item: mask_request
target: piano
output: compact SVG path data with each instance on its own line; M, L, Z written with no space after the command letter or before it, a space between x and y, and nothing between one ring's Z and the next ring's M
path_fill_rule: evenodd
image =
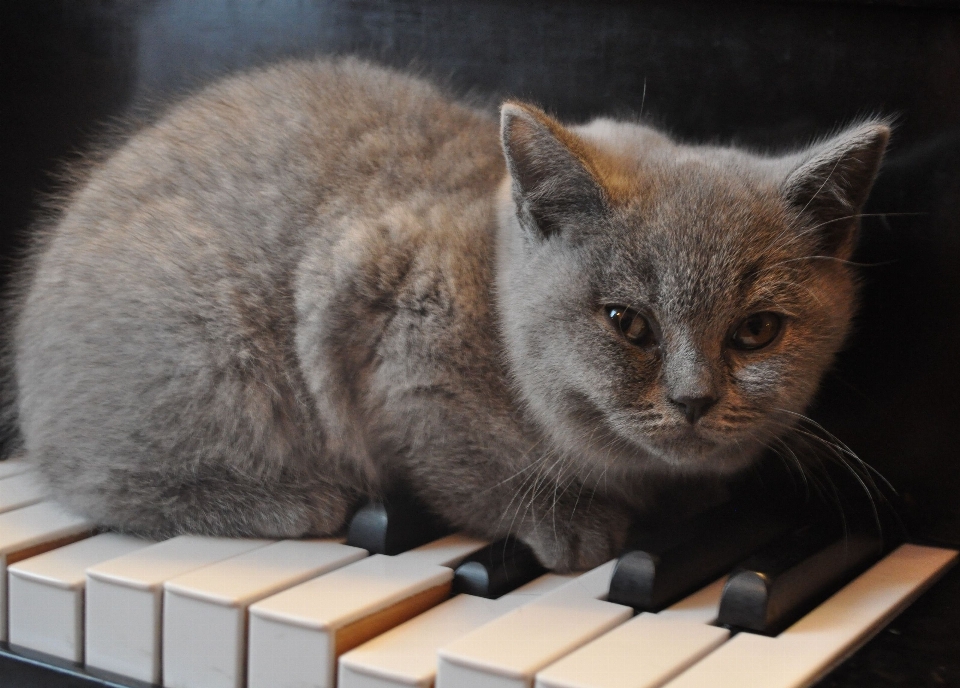
M528 572L492 594L465 573L489 544L439 532L388 555L344 542L178 541L151 544L99 532L52 507L22 465L0 461L0 541L6 546L0 608L5 619L0 647L0 686L188 685L198 675L211 687L228 676L280 686L284 676L332 676L347 686L440 685L641 685L818 685L826 687L960 685L960 568L950 568L960 544L960 428L956 390L960 381L960 184L960 3L950 0L618 1L392 0L326 0L310 3L165 0L124 3L49 2L9 2L0 7L3 97L0 168L0 266L23 247L43 193L53 188L59 162L101 138L102 122L180 93L217 74L291 55L358 53L397 66L419 65L465 92L530 98L571 122L599 114L635 112L690 140L736 141L762 148L782 148L809 140L865 113L895 114L899 119L887 161L868 203L857 261L863 265L863 300L855 334L827 381L810 415L891 481L897 491L908 540L831 581L828 597L765 634L719 620L725 578L739 575L742 596L727 604L728 621L755 623L757 572L728 570L663 606L641 611L611 592L617 563L575 576ZM804 581L802 562L775 544L790 536L805 548L805 533L793 531L743 557ZM112 646L146 638L170 651L132 653L150 662L109 663ZM795 587L771 586L770 600L796 596ZM319 596L338 600L336 610L311 607ZM102 620L97 596L118 600ZM520 651L534 637L541 645L534 656ZM237 587L216 589L226 570ZM103 655L93 638L111 638ZM35 535L12 535L14 524Z
M641 533L625 554L590 571L561 575L546 572L523 544L510 540L491 543L430 527L423 508L401 500L369 505L354 515L346 538L292 540L234 539L180 536L159 543L97 530L50 500L28 461L18 458L0 463L0 594L0 673L5 685L168 686L175 688L383 688L424 687L607 688L745 686L799 688L812 685L872 638L887 623L956 564L957 549L885 541L875 528L847 521L839 528L828 518L809 518L800 510L749 509L737 501L713 508L680 526Z

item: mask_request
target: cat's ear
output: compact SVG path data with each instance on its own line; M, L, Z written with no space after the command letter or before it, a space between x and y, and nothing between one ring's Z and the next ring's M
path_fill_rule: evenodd
M860 213L866 201L881 163L891 130L886 122L866 122L852 127L838 135L814 147L792 160L794 167L783 182L782 191L788 202L814 223L823 254L847 259L855 246Z
M562 227L602 212L605 205L603 188L590 168L584 144L577 136L538 108L509 100L501 107L501 136L508 169L512 179L513 195L521 225L540 239L559 233Z

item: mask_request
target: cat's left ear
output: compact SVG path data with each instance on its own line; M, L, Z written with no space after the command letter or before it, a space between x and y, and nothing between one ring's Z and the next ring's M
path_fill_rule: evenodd
M887 123L880 121L856 125L802 154L799 161L787 176L782 187L783 195L792 206L813 223L820 240L819 248L823 254L845 259L849 258L855 246L860 214L878 172L891 131Z
M605 191L590 167L588 152L581 139L538 108L509 100L501 107L501 136L508 169L512 179L513 195L521 225L537 238L543 239L558 234L564 226L603 212L605 205Z

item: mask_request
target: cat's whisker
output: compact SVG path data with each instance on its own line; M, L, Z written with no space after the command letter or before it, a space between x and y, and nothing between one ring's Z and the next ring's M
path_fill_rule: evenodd
M603 461L603 469L594 484L594 487L590 491L589 499L585 510L589 512L592 506L594 498L599 489L600 482L603 481L606 486L606 475L611 463L609 459L614 448L618 445L627 445L626 441L619 438L613 438L601 449L606 452L607 460Z
M834 223L861 218L874 217L885 219L889 217L910 216L925 216L930 214L926 212L899 212L895 213L858 213L830 219L823 222L796 230L793 234L787 236L787 241L777 244L776 242L787 233L782 231L774 240L768 248L775 249L784 250L804 237L808 235L813 234L824 227ZM797 258L793 260L806 260L803 258ZM850 263L853 265L862 265L855 263ZM772 266L776 268L776 264ZM869 267L872 265L865 265Z
M516 503L516 508L507 531L512 533L526 501L526 496L529 492L532 486L538 471L527 475L515 491L510 501L502 511L498 524L502 524L503 520L510 511L515 501ZM524 470L538 468L551 457L549 452L544 452L541 456L532 462Z
M591 491L590 502L588 505L587 510L589 510L591 503L592 505L593 496L597 493L600 488L601 480L606 487L606 479L608 471L609 465L605 465L603 470L600 475L595 482L594 488Z
M826 499L827 493L827 488L812 469L817 467L808 465L800 458L795 449L782 437L776 435L771 437L769 441L758 440L765 447L771 451L783 462L786 469L790 474L798 473L803 483L805 499L809 499L813 490L818 497ZM829 483L829 476L824 476L827 480Z
M881 479L886 488L896 493L888 481L875 469L867 464L848 447L815 421L802 414L783 409L775 409L792 417L802 424L807 424L814 428L817 432L811 432L797 425L783 423L788 436L802 441L810 447L812 442L818 447L826 449L826 453L811 452L808 460L820 461L830 459L845 469L856 481L867 498L878 532L884 531L879 506L885 504L888 511L892 511L889 500L883 490L879 488L874 478L874 474ZM833 484L825 470L823 475ZM843 507L838 502L838 508L843 514ZM827 438L816 433L823 433Z
M582 495L583 490L586 484L586 480L584 479L579 481L579 488L575 497L573 507L571 511L571 520L573 520L580 502Z
M642 118L645 101L645 99L647 88L647 79L648 78L644 77L642 91L641 103L639 109L638 118Z
M804 230L802 234L812 233L823 227L834 223L858 218L871 217L885 218L889 217L906 216L926 216L931 213L925 212L897 212L895 213L858 213L830 219L811 226Z
M804 488L804 495L809 498L811 486L807 473L802 462L790 446L777 436L772 439L787 452L792 460L801 478ZM787 461L787 457L783 455L780 451L773 446L765 443L765 445L769 448L783 460L789 469L790 465Z
M774 264L772 267L777 267L794 262L802 262L814 260L827 260L855 267L882 267L895 264L895 261L889 261L873 263L864 263L843 259L836 256L822 255L813 255L809 256L798 257L784 260Z
M497 488L511 481L522 474L532 469L543 457L540 458L528 463L520 469L510 476L483 489L484 492ZM543 439L541 438L528 449L522 456L523 459L530 455L536 447L543 443Z
M896 494L896 490L888 480L873 467L864 461L848 446L827 430L819 423L808 417L802 414L777 408L777 411L787 413L793 415L810 424L827 436L829 442L842 449L843 453L857 462L865 470L881 479L889 490Z
M524 479L520 486L512 492L511 500L500 511L500 515L498 521L498 526L502 525L504 520L516 502L516 509L513 510L513 516L507 529L508 532L512 530L517 518L526 493L525 487L529 479Z
M533 483L533 487L532 492L528 491L530 495L530 499L525 510L524 515L532 510L538 498L542 493L542 486L549 481L549 471L560 462L564 459L563 455L557 451L558 457L554 462L548 466L545 465L538 471L536 479ZM537 516L535 509L533 512L535 519ZM543 518L536 520L538 524Z
M571 462L571 458L567 454L562 456L563 461L556 477L553 482L553 500L551 508L551 512L553 520L554 535L557 537L556 517L557 511L558 500L566 492L566 486L562 492L558 492L560 488L563 474Z
M575 515L581 499L583 490L591 474L597 469L597 465L581 463L574 480L580 485L576 495L571 513L571 522ZM587 471L587 475L583 476L584 469ZM596 431L596 429L591 435L591 440ZM609 462L603 462L606 467Z
M533 486L533 480L528 480L524 482L525 488L516 492L510 503L504 511L504 515L508 512L511 506L516 502L516 506L508 528L508 532L514 532L515 528L518 524L523 524L529 509L529 504L526 498Z
M795 430L808 438L821 443L830 450L825 458L835 458L837 463L845 468L860 485L864 492L869 498L876 522L880 528L880 518L877 506L877 500L881 500L888 504L886 497L878 488L869 473L859 470L857 465L851 464L835 446L819 437L804 431Z

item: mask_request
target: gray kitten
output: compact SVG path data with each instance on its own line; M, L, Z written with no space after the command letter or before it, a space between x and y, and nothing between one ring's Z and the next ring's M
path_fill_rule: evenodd
M505 102L499 119L452 99L425 81L354 60L287 63L227 79L189 98L129 139L77 186L37 250L18 305L12 345L18 421L23 444L63 502L108 527L160 537L181 533L282 537L338 532L358 499L402 482L456 527L489 538L518 533L552 569L594 566L617 553L633 512L651 508L661 484L700 475L726 476L748 464L803 411L848 331L855 300L855 279L846 261L854 247L861 212L890 134L884 122L866 121L798 153L774 158L733 148L683 145L641 124L604 119L570 128L523 102Z

